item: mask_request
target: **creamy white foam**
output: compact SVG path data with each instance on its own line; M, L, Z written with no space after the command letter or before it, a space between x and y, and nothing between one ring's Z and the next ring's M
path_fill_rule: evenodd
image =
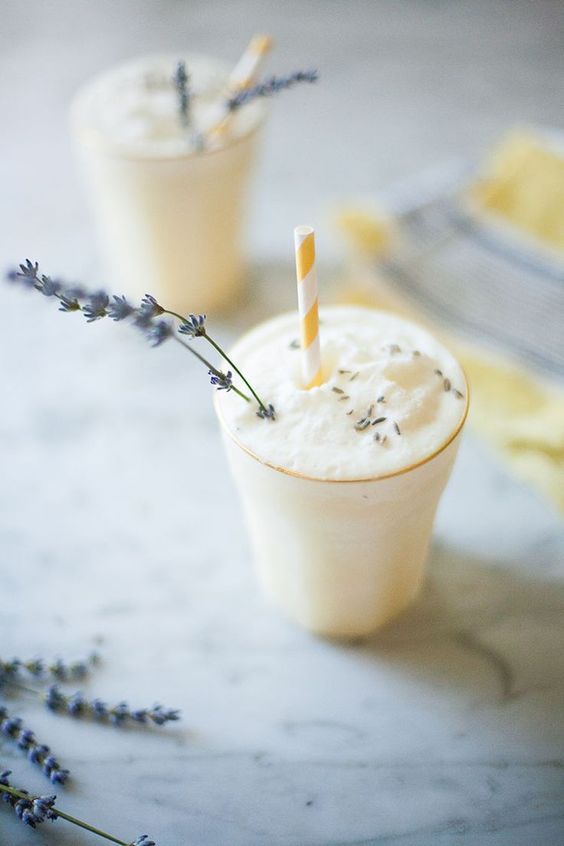
M233 394L217 397L226 425L236 438L264 461L312 477L339 480L373 477L392 473L425 459L446 443L462 419L466 405L466 384L461 368L451 353L423 328L389 313L355 307L328 307L319 312L324 384L308 391L302 388L300 350L296 348L299 329L297 314L286 314L260 325L242 338L233 350L233 358L264 400L276 406L276 422L262 420L255 415L255 407L245 403Z
M184 57L168 55L146 57L128 62L100 75L82 89L73 104L72 117L76 129L93 142L132 155L155 157L177 156L196 151L196 133L186 131L179 120L177 95L172 79L178 60L183 57L190 78L190 86L195 95L192 106L193 128L203 134L222 117L221 107L225 97L229 68L221 62L198 55ZM249 132L258 124L264 112L264 104L254 102L239 110L230 123L228 132L213 142L217 146Z

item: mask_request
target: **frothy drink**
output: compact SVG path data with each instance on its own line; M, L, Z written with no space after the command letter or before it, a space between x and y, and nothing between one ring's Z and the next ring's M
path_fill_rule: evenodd
M238 342L232 356L277 411L276 422L259 419L253 409L232 396L218 396L217 405L230 462L242 498L262 585L269 596L295 620L319 634L350 637L367 634L383 624L413 600L420 585L436 508L452 467L467 409L467 388L463 372L454 357L424 329L391 314L353 307L322 308L320 322L324 383L307 391L302 386L296 315L284 315L257 327Z
M236 297L243 273L242 235L250 171L254 159L257 134L264 112L261 103L251 103L235 115L221 136L206 135L218 120L218 111L227 91L228 69L219 62L196 55L186 59L191 89L197 96L191 99L189 128L180 120L178 96L172 79L178 56L151 56L122 65L90 81L76 97L71 110L71 121L81 166L97 220L102 245L112 285L136 298L150 291L176 310L203 311L222 307ZM202 137L207 143L202 151Z

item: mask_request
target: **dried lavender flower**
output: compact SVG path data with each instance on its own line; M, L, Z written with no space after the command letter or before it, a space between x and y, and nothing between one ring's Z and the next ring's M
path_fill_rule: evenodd
M63 312L68 313L81 310L81 307L76 298L72 298L65 295L60 295L60 302L59 311Z
M0 795L3 801L11 806L20 820L25 824L33 828L47 820L55 821L61 819L113 843L123 846L156 846L155 842L150 839L146 834L138 836L134 841L127 842L65 812L55 806L56 796L32 796L27 790L14 788L9 782L10 770L4 770L0 775Z
M124 296L114 295L113 298L113 302L110 302L106 310L108 316L112 319L117 322L127 318L133 314L135 310L134 307L129 304Z
M185 318L178 328L179 333L193 338L202 336L206 334L205 325L206 315L204 314L197 315L189 314L188 318Z
M149 294L145 294L141 301L140 307L138 311L144 315L151 318L162 315L165 311L165 310L157 301L155 297Z
M81 309L88 323L90 323L107 316L107 307L109 304L109 297L105 292L101 290L89 296L86 303L82 305Z
M160 320L156 322L153 322L147 331L147 337L153 347L159 346L165 341L173 336L173 329L170 323L165 320Z
M232 381L232 372L227 370L227 373L220 372L219 375L210 370L209 372L210 378L210 383L218 388L216 390L224 390L229 391L233 388Z
M47 820L57 820L57 813L53 810L56 796L47 796L31 797L26 790L19 790L19 796L15 796L5 791L2 791L2 797L3 801L12 806L19 819L25 824L33 828L39 824ZM11 787L9 780L11 774L11 770L4 770L0 775L0 786L5 787Z
M40 278L40 286L35 286L37 290L39 290L46 296L55 296L60 290L62 286L61 282L57 280L53 280L50 276L42 275Z
M0 706L0 732L16 742L18 748L26 752L29 760L40 766L44 773L52 783L64 784L69 776L69 771L62 768L47 746L43 744L39 744L33 732L23 726L23 721L18 717L11 717L4 706Z
M303 82L314 83L318 80L318 74L317 70L309 70L307 71L298 71L283 77L277 77L273 76L266 80L256 85L246 89L240 90L227 100L226 105L229 111L234 111L253 100L260 97L269 97Z
M267 407L260 405L256 413L259 418L274 421L276 420L276 414L274 406L270 403Z
M11 281L22 280L25 285L32 288L36 287L39 282L38 274L39 266L37 262L32 263L29 259L26 259L24 264L19 264L19 270L11 273Z
M65 694L57 685L50 685L44 695L44 702L49 709L56 712L63 712L75 717L88 717L103 721L107 721L117 725L121 725L128 721L143 723L152 723L160 726L168 722L180 719L180 711L157 704L150 708L132 710L125 702L121 702L114 706L110 707L100 699L88 700L79 692L69 695Z
M188 86L189 80L189 76L186 70L185 62L179 60L173 77L173 81L177 92L178 102L178 108L180 120L183 126L188 127L190 124L190 106L191 94Z
M0 684L5 683L16 682L24 675L28 675L36 679L42 680L51 677L61 681L84 679L88 674L91 668L99 662L99 656L93 652L87 659L66 663L60 659L48 663L39 658L29 659L14 658L8 661L0 661Z

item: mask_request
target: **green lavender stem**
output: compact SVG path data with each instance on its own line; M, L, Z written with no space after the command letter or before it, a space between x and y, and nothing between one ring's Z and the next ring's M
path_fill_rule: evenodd
M231 359L227 355L217 342L213 340L206 330L203 329L201 336L207 339L207 340L219 353L240 377L249 389L256 400L259 406L263 411L267 412L267 407L256 392L251 385ZM170 314L176 318L181 322L185 322L186 318L175 312L167 309L163 309L164 313ZM248 397L245 398L249 401Z
M267 411L267 407L248 381L243 375L239 369L218 344L211 337L204 328L201 336L205 338L219 353L222 357L233 369L240 377L251 392L262 410ZM166 309L162 311L178 319L181 323L185 322L186 318L176 312ZM237 393L248 401L251 400L246 396L237 391ZM218 375L217 370L210 365L210 369ZM193 349L188 345L184 344L189 349Z
M186 343L176 335L173 335L174 340L194 355L203 363L204 363L213 374L219 377L223 375L222 373L209 362L190 345ZM231 388L234 392L246 401L251 402L250 397L245 394L232 384ZM171 312L166 312L171 314Z
M117 838L112 835L62 811L55 807L51 808L58 817L67 821L98 836L121 846L132 846L131 842L128 843L122 840ZM0 784L0 792L6 793L18 799L33 800L29 795L12 787Z
M249 389L256 400L260 408L265 412L267 412L267 408L265 404L239 369L216 342L212 339L206 331L204 331L203 337L205 337L208 341L234 370L240 377Z

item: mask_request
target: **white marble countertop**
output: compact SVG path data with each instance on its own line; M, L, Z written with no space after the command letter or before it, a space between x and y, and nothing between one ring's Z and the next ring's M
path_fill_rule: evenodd
M10 703L73 772L73 783L58 792L61 807L127 840L146 831L162 846L381 846L560 846L564 841L564 532L547 503L506 474L492 454L469 433L439 512L426 589L419 603L380 635L357 646L322 642L296 629L263 603L255 586L238 505L222 452L205 377L176 348L148 349L133 330L102 323L87 327L43 298L4 287L1 292L0 373L0 447L1 653L76 657L96 647L104 658L84 692L138 706L159 700L182 709L183 722L160 730L117 730L51 715L28 697ZM97 266L88 217L68 159L63 112L76 81L119 57L149 49L178 48L181 21L194 46L232 56L251 28L274 30L295 65L311 40L313 63L328 67L312 121L308 161L298 160L304 127L288 98L284 119L276 112L267 138L251 244L257 264L253 301L218 331L225 338L294 296L271 263L288 253L281 234L303 217L318 219L329 259L337 255L322 214L331 198L370 189L458 150L474 151L513 119L552 122L558 94L548 83L562 72L562 6L547 3L421 3L354 3L352 15L337 4L221 4L66 2L7 4L1 67L13 84L2 93L10 118L0 163L10 199L1 209L3 265L32 253L51 270L94 281ZM60 821L33 833L0 806L1 846L82 846L100 841ZM48 783L10 743L1 739L0 752L17 784L48 793ZM372 102L367 70L382 98L377 144L371 145L363 102ZM349 85L359 87L338 137L330 97L344 109ZM308 23L292 41L299 9ZM76 35L80 9L88 39ZM351 138L360 139L360 149L350 156ZM504 35L511 8L511 38Z

